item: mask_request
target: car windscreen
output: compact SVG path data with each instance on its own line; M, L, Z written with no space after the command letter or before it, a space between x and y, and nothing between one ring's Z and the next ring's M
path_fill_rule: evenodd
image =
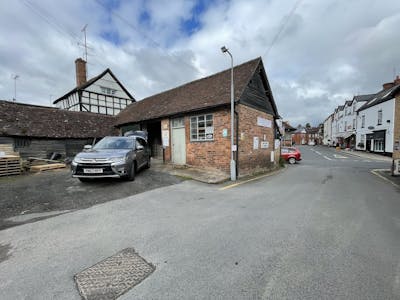
M98 142L93 148L94 150L111 149L133 149L134 147L134 139L131 139L114 137L112 138L105 138Z

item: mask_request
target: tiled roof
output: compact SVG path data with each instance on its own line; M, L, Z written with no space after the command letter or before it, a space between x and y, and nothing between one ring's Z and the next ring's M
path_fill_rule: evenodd
M0 100L0 135L7 136L23 136L53 138L86 138L103 137L109 135L116 135L118 133L113 125L115 121L115 117L106 115L83 112L76 112L50 107L32 105Z
M63 99L67 98L69 95L76 92L84 89L92 84L101 78L107 73L109 73L120 86L123 90L132 100L132 101L136 101L130 93L126 89L116 77L108 67L106 70L105 70L100 74L92 78L85 83L77 87L76 87L64 95L54 101L53 104L55 104Z
M372 99L375 94L368 94L364 95L358 95L353 97L353 101L354 100L358 102L368 101L368 100Z
M218 107L224 105L229 105L230 101L231 68L226 70L209 76L183 85L149 97L137 102L132 103L117 115L117 125L121 125L129 123L160 118L209 108ZM234 67L235 101L239 99L261 61L261 57L255 59Z
M357 110L361 111L378 104L389 100L395 97L400 91L400 84L398 84L388 89L383 90L377 93L378 94L373 94L367 102Z

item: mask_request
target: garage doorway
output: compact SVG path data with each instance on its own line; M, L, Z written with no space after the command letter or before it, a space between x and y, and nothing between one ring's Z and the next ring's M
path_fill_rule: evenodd
M183 117L181 118L176 118L171 120L172 136L171 141L172 139L172 162L175 164L182 165L186 164L186 149L185 128L184 119Z

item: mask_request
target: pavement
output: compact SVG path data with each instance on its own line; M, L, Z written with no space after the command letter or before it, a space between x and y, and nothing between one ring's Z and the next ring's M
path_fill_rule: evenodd
M338 150L340 151L346 154L347 154L365 159L385 162L392 163L392 158L390 157L377 154L373 153L369 153L362 151L342 150ZM377 176L388 182L389 182L395 186L400 188L400 176L392 176L391 171L390 169L375 169L371 171L371 172Z
M387 156L377 154L373 153L363 152L365 151L349 150L336 150L334 151L342 152L347 154L352 155L366 159L378 160L379 161L392 162L392 158Z
M162 172L168 173L168 174L180 177L184 179L192 179L201 182L211 184L216 184L224 182L230 179L230 175L226 173L216 169L208 168L200 168L189 166L184 166L176 165L168 163L169 164L165 164L160 160L156 159L152 159L152 169Z

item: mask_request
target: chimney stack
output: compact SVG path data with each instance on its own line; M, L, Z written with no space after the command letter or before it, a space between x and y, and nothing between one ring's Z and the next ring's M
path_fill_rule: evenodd
M394 85L396 85L400 84L400 79L399 75L397 75L394 81Z
M383 86L383 90L385 90L389 89L393 87L395 83L391 82L387 82L389 83L384 83Z
M86 73L86 61L81 58L79 58L75 60L76 70L76 82L78 87L86 83L87 82Z

